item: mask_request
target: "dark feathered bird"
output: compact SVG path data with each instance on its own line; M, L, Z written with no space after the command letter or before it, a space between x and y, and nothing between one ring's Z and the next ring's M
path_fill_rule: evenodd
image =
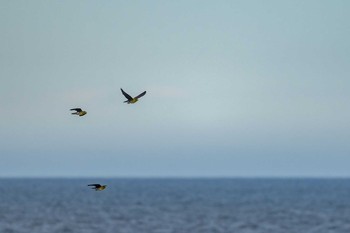
M87 114L87 112L82 110L81 108L74 108L69 110L73 111L77 111L72 113L74 115L83 116Z
M105 189L107 185L94 184L90 184L87 186L95 186L91 188L94 189L96 190L94 191L101 191Z
M127 100L125 101L124 102L124 103L133 104L137 102L139 98L140 98L146 94L146 91L142 92L142 93L135 97L132 97L128 94L121 88L121 91L123 95L124 95Z

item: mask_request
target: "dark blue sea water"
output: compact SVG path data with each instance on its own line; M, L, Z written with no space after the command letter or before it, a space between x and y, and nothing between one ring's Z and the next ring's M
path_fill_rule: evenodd
M350 179L102 179L0 179L0 233L105 233L222 233L350 233ZM87 184L96 182L109 185L106 190L99 192L90 189Z

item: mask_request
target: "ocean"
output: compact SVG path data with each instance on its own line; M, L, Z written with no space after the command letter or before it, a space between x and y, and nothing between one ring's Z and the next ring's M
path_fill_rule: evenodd
M1 178L0 183L0 233L350 233L350 179L255 179L251 178L223 179L107 179L29 179ZM95 191L88 187L88 183L99 183L108 185L104 191Z

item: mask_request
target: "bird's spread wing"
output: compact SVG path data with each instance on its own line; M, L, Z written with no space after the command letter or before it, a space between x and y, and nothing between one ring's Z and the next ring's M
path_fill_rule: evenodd
M90 184L87 186L96 186L94 187L98 188L102 186L99 184Z
M129 100L131 101L133 98L128 94L121 88L121 91L124 96Z
M73 111L74 109L74 111L81 112L83 110L80 108L74 108L69 110Z
M146 91L143 92L134 98L139 98L145 95L146 93Z

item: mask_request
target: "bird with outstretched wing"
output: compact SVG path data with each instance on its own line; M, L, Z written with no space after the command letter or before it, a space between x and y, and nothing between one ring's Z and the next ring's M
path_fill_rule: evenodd
M101 191L105 189L107 185L95 184L90 184L87 186L95 186L91 188L94 189L96 190L94 191Z
M82 110L81 108L73 108L69 110L74 111L76 111L70 114L81 116L83 116L87 114L87 112Z
M146 91L143 92L135 97L132 97L121 88L121 91L123 95L124 95L127 100L125 101L124 102L124 103L133 104L137 102L139 98L140 98L146 94Z

